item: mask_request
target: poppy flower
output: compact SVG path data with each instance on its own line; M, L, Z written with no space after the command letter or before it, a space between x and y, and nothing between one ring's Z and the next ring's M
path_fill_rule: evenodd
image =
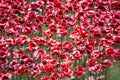
M0 66L2 69L6 69L4 68L7 67L8 63L8 59L6 58L1 58L0 61Z
M74 72L74 74L78 76L78 78L79 78L85 74L86 73L86 69L81 66L77 66L77 68Z
M75 20L73 16L71 15L67 15L64 17L67 24L68 25L73 26L75 24Z
M120 61L120 52L119 54L120 51L118 51L113 54L112 55L112 59L118 61Z
M61 66L63 68L68 68L73 66L74 62L72 61L67 60L63 62L62 61Z
M90 9L86 10L86 16L89 17L93 17L95 15L95 11L93 10L88 10Z
M115 28L115 32L118 33L120 30L120 26L119 26Z
M38 49L38 47L37 43L36 43L32 41L28 44L28 51L32 53Z
M57 26L53 24L49 24L48 27L48 29L52 32L56 32L57 28Z
M114 41L114 42L119 43L120 43L120 36L115 36L113 37Z
M37 43L37 45L43 46L41 45L46 45L46 40L42 37L33 37L32 40L33 41L36 43Z
M24 58L20 61L23 62L24 65L29 67L33 65L34 62L32 58L31 57L28 57Z
M70 53L66 52L64 53L63 53L59 55L60 59L65 60L67 60L69 58L69 54Z
M113 28L109 27L111 28L106 28L105 26L102 30L102 31L104 34L111 33L113 30Z
M94 73L99 73L103 71L103 69L101 65L99 64L97 64L91 67L89 67L89 70Z
M109 33L107 33L105 37L106 39L110 39L113 40L113 34Z
M50 38L52 36L53 32L52 33L49 29L47 30L42 33L45 38Z
M36 23L32 23L30 27L31 27L34 32L39 32L41 30L41 26L40 25Z
M73 54L73 56L75 60L79 60L82 59L83 55L79 52L81 51L74 51Z
M28 71L28 75L31 76L35 77L41 74L42 72L39 66L39 65L36 64L32 66L32 68Z
M54 0L53 4L54 2L54 7L58 7L58 8L62 6L61 1L59 0Z
M43 67L44 70L47 74L55 71L54 70L53 64L49 63L46 63Z
M44 70L47 74L55 71L57 66L59 65L57 64L59 64L57 60L53 59L49 60L47 60L45 65L44 63L43 70L44 68Z
M36 12L33 11L29 11L27 14L26 18L28 19L26 20L34 20L36 17Z
M26 53L22 50L18 50L14 52L13 51L12 57L15 59L20 59L26 55Z
M58 46L53 46L55 47L51 47L50 54L53 55L58 55L59 56L62 52L61 53L61 48Z
M57 67L59 64L59 62L55 59L53 59L49 62L54 65L53 66L53 67Z
M57 32L58 36L62 37L63 36L68 35L67 30L63 29L58 29Z
M40 24L44 24L45 22L45 17L41 15L36 15L36 22Z
M88 49L84 46L81 46L77 48L78 52L79 50L80 52L83 56L86 56L88 54L86 50Z
M36 11L37 12L42 11L43 5L43 3L38 1L34 2L31 2L29 5L28 3L27 10L32 11Z
M51 77L51 80L59 80L61 78L61 74L57 73L58 72L53 72L50 77Z
M8 58L9 57L11 52L9 48L3 47L0 49L0 54L1 52L0 56L1 60L3 58Z
M19 66L17 74L19 75L24 74L28 72L28 67L24 65L20 65L22 66Z
M22 27L22 32L26 34L31 34L32 32L30 27L24 27L23 29Z
M39 79L42 80L52 80L50 77L46 76L46 77Z
M69 78L72 78L73 71L71 69L67 68L62 68L61 73L62 76L65 76Z
M9 67L9 68L12 72L12 74L17 74L18 70L18 69L20 65L21 64L17 63L18 62L14 60L10 62Z
M12 74L5 71L0 71L0 80L10 80L12 78Z
M87 60L86 64L90 67L91 67L97 64L97 60L94 56L94 58L91 58Z
M46 55L46 51L42 50L43 49L39 49L37 50L33 53L33 57L37 60L42 59L43 56Z
M20 35L19 37L15 37L14 40L13 44L14 43L16 45L21 46L26 43L29 42L30 42L30 38L29 37L24 35Z
M85 45L87 53L88 54L90 54L93 50L94 47L91 45Z
M104 57L103 53L98 50L94 50L91 54L91 56L97 58L95 59L103 58Z
M47 41L47 45L51 47L56 46L61 46L61 42L59 40L55 40L51 38Z
M96 28L93 33L93 36L96 37L101 37L101 32L100 28Z
M96 39L92 39L88 38L87 40L87 44L94 46L95 46L96 41L94 40Z
M0 48L0 66L3 70L5 68L8 63L8 60L11 52L9 48L4 47L4 45L1 45Z
M113 47L109 47L107 48L106 48L105 52L107 56L111 58L112 56L113 53L114 55L115 51Z
M45 63L51 60L52 59L52 55L48 54L44 55L42 56L44 57L41 57L42 62L44 63L45 61Z
M5 42L6 45L9 46L14 46L15 44L14 45L14 40L12 39L6 39Z
M75 37L74 39L74 43L77 45L84 45L84 40L82 39L80 39L80 35L79 37Z
M103 67L108 68L112 68L113 67L113 63L109 60L108 59L106 60L100 62L100 63L102 66Z
M63 50L70 52L74 50L74 48L73 44L67 41L65 41L62 45Z

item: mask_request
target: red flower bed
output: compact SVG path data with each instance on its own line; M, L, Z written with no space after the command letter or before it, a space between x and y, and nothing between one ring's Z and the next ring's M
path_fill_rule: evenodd
M0 74L0 80L11 80L13 75L22 75L26 74L29 76L36 77L44 74L45 76L40 78L40 80L59 80L63 78L68 77L69 79L73 79L77 77L80 78L86 74L89 71L93 73L98 73L102 72L104 68L113 68L113 61L120 61L120 0L63 0L65 1L59 0L39 0L35 2L29 2L25 0L0 0L0 69L1 67ZM84 65L79 62L83 61Z

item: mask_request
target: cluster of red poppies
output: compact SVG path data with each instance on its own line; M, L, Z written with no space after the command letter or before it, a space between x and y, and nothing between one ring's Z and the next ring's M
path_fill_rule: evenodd
M12 75L19 75L26 74L34 77L39 76L44 74L44 77L41 77L40 80L59 80L62 78L68 77L69 79L77 77L79 78L84 75L85 75L87 71L91 71L93 73L99 73L103 71L103 68L112 68L113 64L111 63L114 61L120 61L120 0L39 0L35 2L29 2L25 0L0 0L0 69L1 67L0 76L0 80L10 80L12 77ZM81 63L81 60L84 64L84 67Z

